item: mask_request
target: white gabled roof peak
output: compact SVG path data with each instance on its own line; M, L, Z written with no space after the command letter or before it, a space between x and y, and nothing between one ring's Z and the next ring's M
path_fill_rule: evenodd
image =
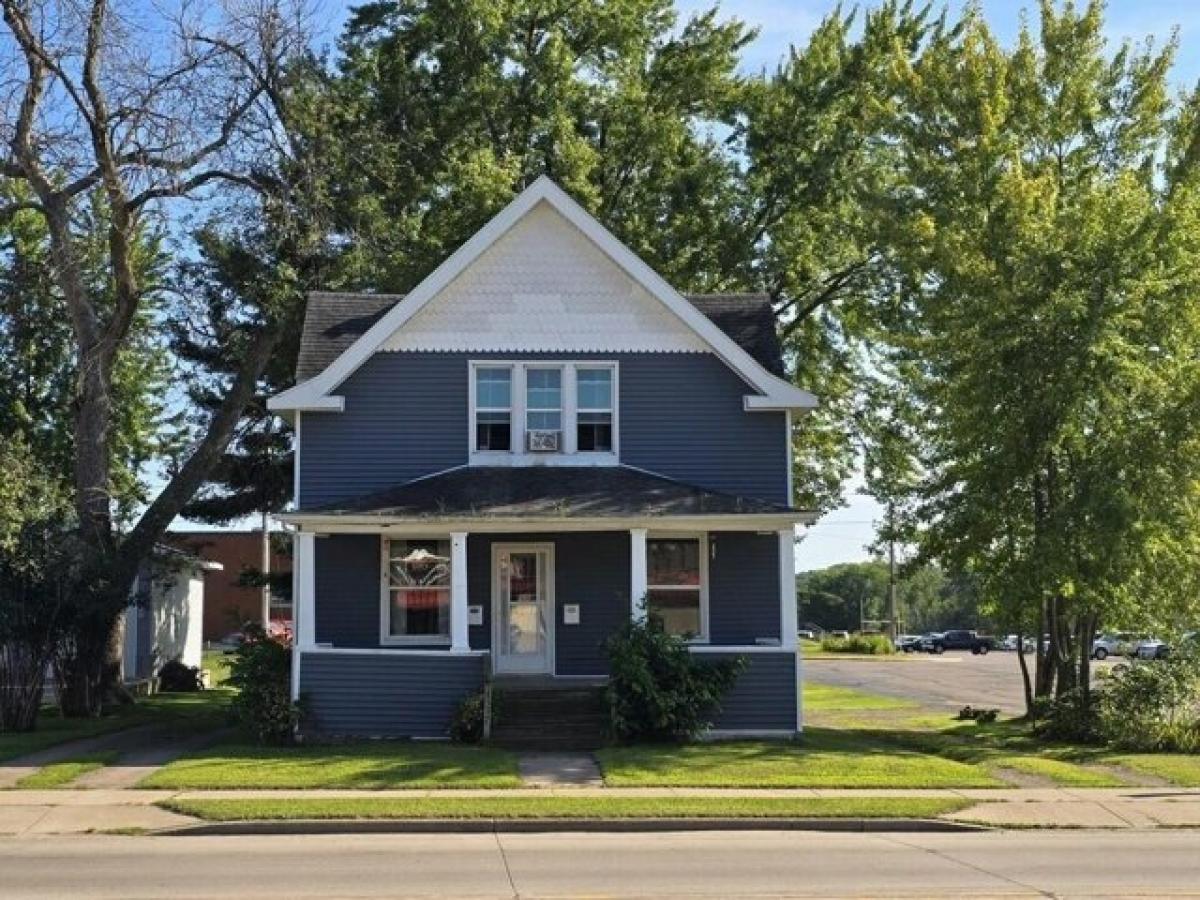
M546 202L688 328L760 394L746 397L745 405L748 410L813 408L817 398L771 373L678 292L548 177L541 175L450 256L319 374L269 399L269 408L278 411L341 409L343 399L332 395L338 386L385 344L460 274L538 205Z

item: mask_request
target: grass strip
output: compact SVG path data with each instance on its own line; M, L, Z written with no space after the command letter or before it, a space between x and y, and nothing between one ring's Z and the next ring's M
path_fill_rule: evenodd
M521 786L515 755L504 750L437 743L373 742L337 745L308 745L296 747L266 747L230 744L219 745L172 762L142 781L138 787L198 790L248 788L265 789L345 788L364 789L415 788L505 788Z
M915 701L865 692L849 687L808 682L803 687L803 704L806 712L845 710L890 710L913 709L919 707Z
M1000 756L990 761L990 766L1008 769L1035 776L1045 778L1060 786L1092 788L1109 787L1125 787L1127 783L1112 773L1104 770L1088 768L1071 762L1046 757L1024 756Z
M18 789L33 790L62 788L68 786L82 775L101 768L114 762L119 754L115 752L106 752L51 764L44 766L37 771L19 780L14 787Z
M177 799L160 802L161 808L211 821L283 820L293 819L537 819L760 818L932 818L965 808L972 802L958 798L903 797L864 798L578 797L436 797L426 798L246 799Z

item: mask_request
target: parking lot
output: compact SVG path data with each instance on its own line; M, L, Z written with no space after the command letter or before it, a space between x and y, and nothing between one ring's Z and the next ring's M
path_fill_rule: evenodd
M958 709L965 705L998 708L1007 713L1021 715L1024 711L1023 691L1017 655L1011 652L993 652L979 657L969 653L948 652L942 655L913 654L875 660L822 657L804 660L805 679L817 683L851 687L878 694L906 698L934 708ZM1112 663L1094 663L1094 669ZM1032 670L1033 657L1026 656Z

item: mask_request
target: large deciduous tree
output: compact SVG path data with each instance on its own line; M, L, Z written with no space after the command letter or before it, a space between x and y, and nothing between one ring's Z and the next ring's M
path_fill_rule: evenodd
M797 503L819 510L836 503L853 462L871 289L882 264L869 205L893 176L895 152L882 126L895 113L895 62L916 55L928 25L911 3L886 2L860 19L834 12L774 72L750 75L739 72L740 55L754 32L710 10L681 22L669 0L637 0L548 4L531 0L443 3L420 0L389 0L357 7L340 42L342 57L334 82L340 140L327 156L339 228L347 235L341 273L345 286L402 292L409 289L538 174L549 174L679 289L694 292L765 291L771 295L780 319L791 378L818 388L824 406L797 429Z
M975 9L955 28L942 30L906 76L906 100L899 138L905 155L891 244L903 275L893 326L902 348L894 360L915 398L923 428L922 483L915 499L926 553L975 572L999 619L1039 639L1038 666L1028 696L1088 690L1090 641L1097 625L1169 627L1195 609L1200 471L1200 356L1200 137L1197 93L1173 100L1167 80L1176 45L1107 47L1101 3L1061 7L1044 0L1038 30L1024 26L1014 48L1004 49Z
M50 269L72 332L71 494L86 565L71 594L79 613L66 684L60 685L68 712L95 713L99 708L114 628L137 570L170 522L206 478L224 450L295 305L297 291L272 293L269 303L238 308L240 363L228 376L222 401L193 431L191 445L165 486L127 532L115 522L113 460L120 410L115 404L121 356L129 347L156 288L140 265L141 235L162 217L165 203L231 185L250 191L254 210L284 217L294 199L291 186L304 175L289 115L293 62L307 52L305 32L297 12L271 0L238 0L194 10L186 4L175 15L145 6L112 7L104 0L86 3L3 0L0 39L0 175L22 184L22 193L0 210L0 216L28 210L42 216L48 235ZM87 271L93 231L79 224L95 194L103 207L103 293L90 290Z

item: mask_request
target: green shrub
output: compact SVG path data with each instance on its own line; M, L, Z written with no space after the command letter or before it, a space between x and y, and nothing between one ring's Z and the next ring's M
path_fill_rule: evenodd
M720 701L747 665L743 657L706 662L694 658L684 640L666 633L659 619L651 614L645 623L629 622L605 642L611 671L605 696L611 736L620 741L648 740L657 741L679 741L693 739L710 727L712 716L720 709Z
M885 635L877 634L868 635L864 634L856 634L846 638L826 637L821 640L820 645L822 651L832 653L843 653L869 655L886 655L895 653L895 646Z
M170 693L181 692L196 692L202 690L201 670L197 667L191 667L178 660L170 660L160 668L158 674L159 690Z
M1052 740L1081 743L1101 743L1104 739L1099 723L1100 691L1094 690L1086 694L1080 688L1074 688L1047 702L1039 711L1039 720L1034 729L1037 734Z
M1200 750L1200 657L1194 654L1178 653L1164 660L1131 662L1114 666L1099 697L1099 726L1104 739L1115 747L1128 750L1195 753Z
M261 744L284 744L292 742L301 716L301 705L292 701L290 684L292 651L290 644L267 634L259 625L248 625L244 631L245 639L234 653L228 682L239 690L231 705L234 718Z
M464 698L456 708L449 727L449 738L458 743L480 743L484 736L484 691L480 690ZM500 693L493 688L492 693L490 715L492 726L497 722Z

